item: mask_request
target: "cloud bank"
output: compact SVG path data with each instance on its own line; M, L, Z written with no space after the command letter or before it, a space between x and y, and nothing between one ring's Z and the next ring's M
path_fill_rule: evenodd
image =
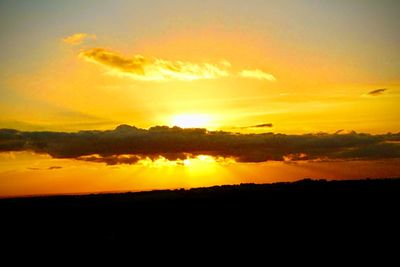
M115 130L99 131L83 131L71 133L63 132L26 132L9 129L0 129L0 152L17 151L30 151L49 154L54 158L69 158L94 162L103 162L111 165L118 164L133 164L142 159L148 159L155 160L161 157L171 160L182 160L200 155L206 155L234 159L238 162L263 162L268 161L327 160L380 159L400 157L400 133L394 134L372 135L352 132L347 134L315 134L291 135L267 133L259 134L243 134L202 129L184 129L177 127L156 126L147 130L125 125L120 125Z
M123 56L119 53L101 48L93 48L80 52L79 57L89 62L97 64L106 68L112 75L128 77L136 80L147 81L160 81L175 80L188 81L204 79L216 79L230 76L234 76L230 70L231 66L230 62L224 61L217 64L209 63L195 63L187 61L173 61L157 58L147 58L141 55L136 55L129 58ZM266 73L260 70L244 70L239 73L238 77L252 78L261 80L276 81L275 77L271 74Z
M92 39L90 40L96 40L97 38L98 37L94 34L80 33L76 33L62 39L63 42L70 45L78 45L82 43L86 40Z

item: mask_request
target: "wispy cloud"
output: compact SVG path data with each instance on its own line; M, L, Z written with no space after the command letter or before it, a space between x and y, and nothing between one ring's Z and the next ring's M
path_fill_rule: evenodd
M231 63L225 60L218 63L211 63L207 62L197 63L186 61L174 61L158 58L150 58L139 55L135 55L131 57L126 57L116 52L101 48L94 48L80 52L79 57L85 60L102 66L106 68L111 75L127 77L137 80L148 81L164 81L173 80L190 81L204 79L214 79L232 76L237 76L241 77L272 81L276 80L274 76L259 70L250 71L246 70L241 71L238 75L233 74L231 70Z
M170 160L180 160L201 155L225 158L231 158L239 162L251 162L312 160L338 160L400 158L400 133L396 134L371 135L352 132L347 134L313 134L291 135L267 133L259 134L242 134L201 129L184 129L176 127L156 126L147 130L125 125L121 125L114 130L102 131L82 131L73 133L61 132L26 132L8 129L0 129L0 152L23 151L32 151L38 153L46 153L55 158L67 158L95 162L102 162L110 165L121 164L134 164L143 159L157 160L161 157Z
M386 88L383 88L379 89L373 90L367 93L367 95L372 96L377 96L381 95L386 91L388 90Z
M272 82L276 81L276 78L271 74L258 69L254 69L256 70L243 70L238 74L242 77L245 78L249 78L261 80L267 80Z
M266 123L262 124L259 124L247 127L250 128L266 128L273 127L273 124L271 123Z
M78 45L82 43L86 40L92 39L90 40L96 40L97 36L94 34L80 33L76 33L62 39L63 42L70 45Z
M29 170L54 170L63 168L60 166L49 166L51 167L44 168L32 167L28 167Z
M128 164L133 164L138 163L141 159L139 156L135 155L128 155L130 154L124 155L118 155L102 156L94 154L95 155L86 155L78 157L77 159L80 160L92 162L102 163L106 163L107 165Z
M261 124L253 125L249 126L237 127L231 128L234 129L236 128L241 129L247 129L262 128L269 128L273 127L273 124L271 123L265 123Z
M95 48L81 52L79 56L90 62L99 64L107 68L112 74L126 76L137 80L152 81L179 80L187 80L212 79L229 76L230 74L228 70L229 66L225 61L219 64L205 63L195 63L184 61L172 61L156 58L146 58L140 55L136 55L131 58L126 58L115 52L106 50L101 48Z

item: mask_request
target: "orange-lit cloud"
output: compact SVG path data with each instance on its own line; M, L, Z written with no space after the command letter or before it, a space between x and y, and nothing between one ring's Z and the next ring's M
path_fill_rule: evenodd
M79 160L87 161L91 162L106 163L107 165L128 164L134 164L138 162L141 158L139 156L133 155L119 155L103 156L95 154L91 155L84 155L77 158Z
M258 69L254 69L256 70L242 70L239 75L244 78L249 78L261 80L267 80L272 82L276 81L276 78L271 74Z
M148 81L160 81L177 80L188 81L204 79L214 79L232 76L236 76L230 71L231 63L225 60L218 63L195 63L187 61L173 61L157 58L147 58L141 55L136 55L129 58L123 56L116 52L100 48L93 48L80 52L79 57L89 62L95 63L105 67L111 75L127 77L137 80ZM276 80L272 74L266 73L260 70L244 70L239 73L239 77L249 78L272 81Z
M70 45L78 45L82 43L86 40L90 39L92 40L96 40L97 36L94 34L80 33L76 33L62 39L63 42Z
M107 68L111 74L124 76L132 78L136 80L153 81L178 80L187 80L212 79L229 76L230 74L227 69L229 65L224 62L220 64L202 63L195 63L184 61L172 61L156 58L146 58L140 55L136 55L131 58L126 58L115 52L106 50L101 48L95 48L81 52L79 56L90 62L99 64Z

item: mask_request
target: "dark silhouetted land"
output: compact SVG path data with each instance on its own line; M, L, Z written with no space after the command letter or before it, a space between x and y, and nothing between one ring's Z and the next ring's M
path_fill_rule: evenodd
M384 179L344 181L304 180L292 183L230 185L186 190L170 190L130 193L12 198L0 200L1 224L0 228L2 240L10 243L55 242L78 241L82 244L97 242L152 242L153 238L183 242L200 240L207 242L240 238L250 240L259 239L263 242L287 238L300 240L311 239L315 241L328 238L352 237L358 240L381 237L395 239L399 227L400 178L395 179Z

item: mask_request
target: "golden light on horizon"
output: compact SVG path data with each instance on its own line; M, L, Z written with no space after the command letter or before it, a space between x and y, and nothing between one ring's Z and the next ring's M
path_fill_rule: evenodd
M0 82L0 196L13 195L94 192L120 190L146 190L219 185L233 183L270 182L304 178L344 179L370 177L400 177L400 111L400 57L398 28L400 1L366 1L360 6L357 1L326 1L310 4L309 0L289 1L147 1L98 1L95 6L82 0L79 7L69 1L52 1L0 1L0 24L7 41L1 43Z
M180 114L172 117L171 124L173 126L177 126L183 128L209 128L211 121L211 116L203 114Z

